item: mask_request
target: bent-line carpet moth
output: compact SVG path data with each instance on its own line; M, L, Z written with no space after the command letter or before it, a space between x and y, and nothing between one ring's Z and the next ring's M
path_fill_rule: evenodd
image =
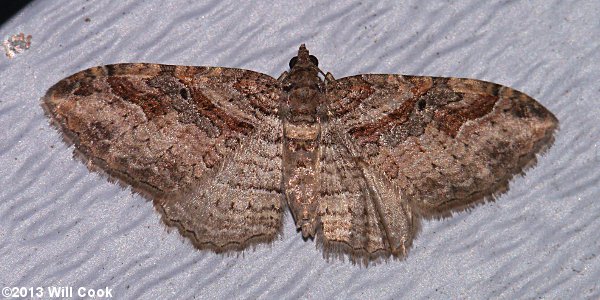
M219 252L244 249L253 244L272 241L281 232L284 207L288 206L303 238L316 237L326 256L347 254L353 262L367 263L378 258L404 258L419 228L420 219L445 217L495 197L506 190L511 178L536 162L536 155L551 145L558 122L552 113L524 93L493 83L470 79L378 74L359 75L336 79L329 73L322 79L316 58L302 45L290 64L290 70L276 79L264 74L242 69L132 63L94 67L65 78L49 89L43 100L44 109L67 141L75 144L75 152L93 170L103 172L152 200L167 225L174 226L198 248Z

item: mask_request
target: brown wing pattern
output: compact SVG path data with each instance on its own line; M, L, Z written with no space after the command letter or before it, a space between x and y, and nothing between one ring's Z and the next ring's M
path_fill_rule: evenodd
M279 142L280 122L276 115L279 93L277 81L269 76L247 70L224 68L175 66L152 64L118 64L91 68L64 79L51 88L43 99L43 106L55 125L61 129L65 138L75 144L75 151L93 170L102 171L153 200L167 224L175 225L199 247L217 250L240 249L250 242L272 240L279 231L281 218L280 154L275 145ZM244 174L263 164L268 157L269 170L261 179ZM207 233L216 218L230 227L221 229L221 240ZM231 201L214 206L203 195L217 201L239 190L245 190ZM254 208L243 214L232 213L249 205ZM270 229L247 230L243 227L253 225ZM199 207L205 216L191 214ZM255 156L250 155L248 151L255 151ZM260 144L249 142L258 139ZM237 161L233 165L227 161Z
M445 216L453 210L467 207L506 188L510 179L535 162L535 155L551 144L558 121L550 112L530 97L518 91L496 84L472 79L423 77L381 74L353 76L337 80L331 93L333 97L330 109L346 126L343 130L349 134L362 160L397 186L408 201L415 205L423 216Z
M350 139L338 130L342 125L334 121L323 127L322 137L321 174L321 188L319 208L319 215L323 230L318 235L319 244L323 246L325 256L336 255L345 252L353 262L357 262L367 265L369 261L392 255L402 257L406 254L419 227L419 220L414 215L407 203L399 201L401 195L388 182L381 180L380 175L365 166L363 161L354 158Z
M506 190L510 179L535 163L537 154L553 142L553 133L558 125L557 119L547 110L533 99L522 93L504 86L472 79L444 78L376 74L347 77L328 83L328 91L330 122L337 124L336 129L344 138L365 179L374 178L367 185L373 193L397 195L379 198L380 206L388 211L376 214L382 224L394 221L399 216L406 216L401 207L418 217L442 217L490 199ZM411 228L398 228L409 232L396 233L411 240L414 234ZM342 242L350 246L355 242L346 237ZM394 256L398 256L391 247L388 251ZM369 201L368 197L356 201Z
M263 126L242 143L237 151L222 164L215 176L198 182L192 193L183 198L166 199L159 204L166 223L177 226L182 234L190 238L196 247L202 249L207 248L220 252L228 250L242 250L251 244L272 241L281 230L283 208L281 186L282 175L280 142L282 129L278 118L274 118L269 126Z

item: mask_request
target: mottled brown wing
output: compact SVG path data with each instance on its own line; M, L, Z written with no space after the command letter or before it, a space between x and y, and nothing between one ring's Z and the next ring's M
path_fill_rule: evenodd
M429 217L442 217L490 199L506 190L510 179L535 163L537 154L551 144L558 121L547 109L525 94L497 84L469 79L424 77L380 74L351 76L327 83L330 121L337 124L335 128L348 144L346 147L362 171L376 178L368 188L375 193L388 193L392 190L398 191L396 197L381 198L381 206L404 207L418 216ZM376 216L382 224L390 222L393 216L383 211ZM341 242L353 246L352 239L344 238ZM410 233L398 233L412 238Z
M392 255L398 257L405 256L419 227L419 218L415 216L407 202L400 201L401 194L387 181L382 179L380 174L375 172L353 154L354 150L349 137L340 131L344 126L337 120L332 120L322 127L321 158L321 184L319 208L318 212L322 229L317 237L326 257L343 253L348 254L351 260L366 265L370 262Z
M444 216L455 210L469 207L478 202L504 191L512 177L536 162L536 154L551 144L558 122L554 115L533 99L523 93L497 84L471 79L424 77L380 74L382 75L358 75L337 80L329 92L331 99L330 111L344 126L343 131L350 136L361 160L373 170L381 174L401 191L404 199L414 205L423 216Z
M191 238L197 247L216 250L241 249L253 242L273 240L281 228L281 154L276 145L280 140L281 125L276 113L279 94L277 80L266 75L246 70L225 68L176 66L152 64L119 64L91 68L63 79L51 88L43 99L43 106L55 125L61 130L65 138L75 145L75 152L93 170L102 171L122 183L130 185L137 191L153 200L167 224L177 226L181 233Z

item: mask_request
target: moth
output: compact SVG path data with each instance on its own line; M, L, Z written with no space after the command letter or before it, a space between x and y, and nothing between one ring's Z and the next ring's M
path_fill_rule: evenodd
M281 234L284 213L290 208L296 226L304 239L315 239L325 256L347 256L351 261L365 264L381 259L406 257L423 219L441 218L494 199L506 190L511 179L536 163L536 156L551 145L559 122L552 113L526 94L498 84L472 79L380 74L363 74L337 79L319 69L317 59L302 45L289 64L290 68L277 79L254 71L232 68L130 63L93 67L70 76L53 85L42 100L43 109L68 143L73 144L75 155L84 161L91 170L103 173L151 200L167 225L175 227L198 248L222 252L243 250L252 245L271 242Z

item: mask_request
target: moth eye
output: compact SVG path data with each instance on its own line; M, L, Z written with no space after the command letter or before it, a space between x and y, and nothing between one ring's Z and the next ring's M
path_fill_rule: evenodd
M315 56L311 55L310 54L309 58L312 63L316 66L318 66L318 60Z
M289 61L289 65L290 69L294 67L294 66L297 62L298 59L296 55L295 57L294 57Z
M188 100L188 99L190 95L188 90L184 88L181 88L179 92L181 96L184 100Z
M421 111L425 109L426 105L426 101L422 99L417 102L418 110Z

